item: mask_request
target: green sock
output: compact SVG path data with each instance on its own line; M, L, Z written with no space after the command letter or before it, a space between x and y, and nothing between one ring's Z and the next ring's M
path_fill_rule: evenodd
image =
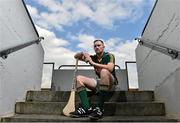
M98 94L98 101L97 105L102 111L104 108L104 103L109 97L109 86L107 85L100 85L99 91Z
M87 92L85 87L80 87L78 88L77 89L78 93L82 104L82 107L86 110L90 108L89 100L88 99Z

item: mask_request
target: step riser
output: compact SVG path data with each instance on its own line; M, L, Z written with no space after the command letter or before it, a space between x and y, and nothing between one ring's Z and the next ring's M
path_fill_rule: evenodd
M164 104L162 103L116 103L106 103L105 106L105 111L104 115L109 116L115 115L120 116L128 115L141 116L152 116L156 115L158 116L165 115ZM57 103L25 103L21 102L23 103L17 103L16 106L15 111L16 113L25 114L62 114L62 111L66 103L65 102Z
M117 115L124 116L132 116L136 114L138 114L140 116L150 116L148 115L155 116L161 116L165 115L165 107L163 103L158 103L160 104L154 103L150 103L146 104L146 103L137 104L129 103L131 104L123 103L125 104L117 105L116 104L116 109L118 109L115 114Z
M67 102L69 98L70 92L68 91L60 92L44 91L28 91L26 100L28 101L45 102ZM121 91L117 91L116 93L115 91L110 101L113 102L147 102L154 101L154 93L151 91L141 91L133 92ZM89 98L93 101L94 101L98 98L95 96L93 96ZM76 93L76 101L79 101L79 97Z
M105 116L104 118L99 120L98 122L177 122L177 120L165 117L165 108L164 103L156 103L151 101L154 101L154 92L150 91L117 91L119 92L115 92L113 96L110 100L110 101L105 103ZM70 92L53 92L49 90L44 90L42 91L30 91L27 93L26 102L20 102L16 103L15 107L15 111L16 115L13 117L1 118L1 122L90 122L89 118L70 118L63 116L62 115L62 111L67 102L69 98ZM76 106L78 106L80 101L78 96L76 93ZM95 106L94 102L96 101L96 97L94 96L90 98L94 105Z

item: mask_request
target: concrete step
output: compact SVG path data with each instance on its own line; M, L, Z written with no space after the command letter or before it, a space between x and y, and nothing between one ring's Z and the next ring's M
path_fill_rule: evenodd
M147 102L154 101L154 92L152 91L115 91L113 94L112 98L109 100L112 102ZM58 102L62 101L63 102L67 102L69 98L70 92L71 91L56 91L56 92L44 90L45 91L28 91L27 94L26 99L27 101L31 101L50 102ZM91 96L93 97L90 97L92 101L94 101L96 100L96 96ZM76 93L76 101L79 101L79 95L78 97Z
M107 116L117 115L118 116L131 116L129 115L136 116L161 116L165 115L165 110L164 103L152 102L121 102L117 103L111 102L106 102L105 105L105 113L103 113ZM20 114L62 114L62 111L64 107L66 104L66 102L17 102L15 106L15 113Z
M33 114L29 115L16 115L12 117L5 117L0 120L3 122L91 122L88 117L80 118L71 118L59 115L42 115ZM105 116L101 119L97 121L100 122L177 122L177 120L175 119L169 118L162 116Z

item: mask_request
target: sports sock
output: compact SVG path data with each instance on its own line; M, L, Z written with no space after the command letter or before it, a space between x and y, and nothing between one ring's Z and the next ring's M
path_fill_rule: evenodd
M88 100L87 92L85 87L79 87L78 89L77 87L78 94L80 98L82 105L82 107L86 110L88 110L90 107L89 98Z
M97 105L102 111L104 107L104 102L108 99L110 94L109 93L109 86L107 85L100 85L98 95L98 101Z

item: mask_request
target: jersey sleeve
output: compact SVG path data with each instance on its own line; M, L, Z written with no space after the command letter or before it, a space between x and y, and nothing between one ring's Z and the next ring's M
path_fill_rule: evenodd
M113 54L109 53L109 59L110 57L109 62L111 63L115 63L115 58Z

